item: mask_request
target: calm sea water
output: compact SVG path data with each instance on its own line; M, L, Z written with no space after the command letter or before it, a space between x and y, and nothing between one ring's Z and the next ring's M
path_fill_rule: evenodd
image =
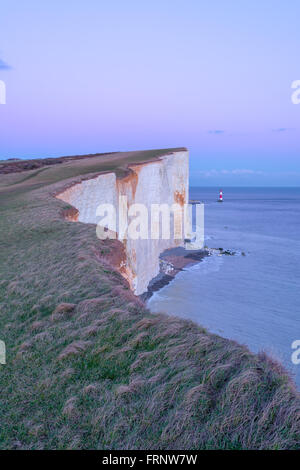
M173 282L153 295L147 304L153 312L164 312L193 320L212 332L247 345L254 352L264 350L283 363L293 376L300 390L300 366L293 365L291 358L293 341L300 338L300 188L223 188L224 204L216 203L219 188L190 188L191 199L199 199L205 203L205 243L208 247L229 249L237 252L236 256L220 256L214 255L180 273ZM245 252L246 256L242 256L240 252Z

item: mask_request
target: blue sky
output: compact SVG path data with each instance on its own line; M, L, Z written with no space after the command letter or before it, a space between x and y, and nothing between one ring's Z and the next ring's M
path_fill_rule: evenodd
M0 28L0 79L6 82L8 104L0 106L0 158L53 156L111 151L184 146L189 147L191 158L191 183L195 185L300 185L300 105L291 104L292 82L300 78L299 52L300 48L300 1L260 0L162 1L56 1L49 2L5 0L1 3Z

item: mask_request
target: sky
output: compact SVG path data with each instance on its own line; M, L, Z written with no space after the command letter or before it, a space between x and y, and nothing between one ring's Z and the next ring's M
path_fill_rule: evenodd
M300 79L300 29L299 24L300 4L298 0L225 0L148 1L54 0L43 2L36 0L2 0L0 8L0 79L6 84L6 105L0 105L0 158L25 158L186 146L190 151L190 180L192 185L219 186L300 186L300 106L292 103L292 82Z

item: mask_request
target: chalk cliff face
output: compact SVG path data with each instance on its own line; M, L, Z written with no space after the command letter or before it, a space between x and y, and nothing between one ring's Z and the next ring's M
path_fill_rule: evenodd
M118 209L119 196L127 196L128 206L137 203L145 205L151 214L151 204L166 204L171 205L176 203L182 206L188 202L188 186L189 172L188 151L177 151L150 161L128 165L126 176L117 177L115 173L102 174L91 179L85 180L68 188L57 196L77 209L75 220L87 223L98 223L101 218L95 214L99 204L112 204ZM126 255L119 268L121 273L127 278L133 291L138 295L146 291L150 280L159 273L159 254L166 249L183 245L183 237L179 239L170 238L166 240L160 239L142 239L134 240L130 238L123 240Z

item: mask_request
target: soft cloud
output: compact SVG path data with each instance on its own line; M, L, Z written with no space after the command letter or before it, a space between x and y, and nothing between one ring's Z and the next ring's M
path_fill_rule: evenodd
M207 133L214 135L220 135L224 133L226 131L222 130L211 130Z
M289 130L288 128L276 128L278 129L273 129L273 132L277 133L281 133L285 132Z
M217 177L224 176L228 176L235 175L233 176L252 175L261 175L263 172L250 169L240 169L226 170L224 169L220 170L210 169L212 170L200 171L198 172L199 176L202 176L206 178Z
M10 66L7 64L1 59L0 60L0 70L5 70L10 69Z
M249 174L253 175L254 173L255 175L263 173L261 171L257 171L249 169L235 169L231 171L231 174L238 175Z

